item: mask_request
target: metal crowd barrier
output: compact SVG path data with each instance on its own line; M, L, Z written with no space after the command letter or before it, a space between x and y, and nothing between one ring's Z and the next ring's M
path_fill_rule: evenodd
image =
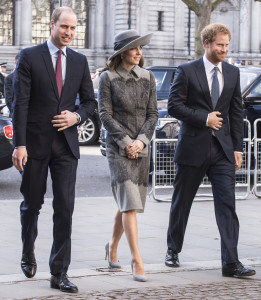
M177 142L177 136L173 138L169 138L160 136L160 131L157 129L154 134L152 141L152 157L153 163L152 184L152 188L151 192L155 201L171 201L173 189L173 183L176 173L176 165L173 161L173 158ZM246 199L250 191L250 169L251 147L251 128L248 120L244 120L244 132L245 130L243 159L242 168L236 172L236 199ZM213 198L210 181L206 175L202 181L197 194L195 200L212 200ZM177 119L171 118L166 118L162 119L159 119L159 122L164 122L165 132L167 136L174 136L168 133L173 132L177 135L180 123ZM260 188L261 186L261 173L260 175ZM261 158L260 160L260 166L261 164ZM162 130L163 134L164 130Z
M253 190L254 194L258 197L261 197L261 136L258 135L258 131L260 131L261 127L261 119L256 119L253 126L254 134L253 143L254 141L254 160L255 164L254 171L254 185Z

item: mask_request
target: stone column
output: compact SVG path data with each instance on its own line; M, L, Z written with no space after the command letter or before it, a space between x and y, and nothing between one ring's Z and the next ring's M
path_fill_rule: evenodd
M261 24L260 19L260 12L261 8L260 7L260 3L256 2L252 2L251 19L251 53L257 53L261 52L259 50L261 38L260 37L261 32L260 28Z
M240 0L240 21L239 44L239 52L244 53L250 52L250 23L251 25L250 18L251 14L250 13L251 6L251 1Z
M15 46L19 46L20 45L21 31L21 24L22 6L22 0L15 0L15 16L14 33L15 31L14 40L14 44Z
M176 52L177 53L182 53L188 49L185 46L185 41L187 28L188 18L185 22L184 20L185 16L188 16L188 8L184 4L182 1L176 1L175 4L175 11L174 20L173 20L175 31L174 29L173 35L174 45L173 45Z
M113 47L115 30L115 1L105 1L106 9L106 20L104 26L105 26L104 30L105 34L105 47L106 49L110 49Z
M21 37L20 44L22 47L26 47L31 45L32 43L32 11L31 0L22 0L21 11L21 21L20 25L21 31L20 29Z
M103 0L96 0L95 15L95 41L94 45L95 49L103 49L104 47L104 33L105 15L105 5Z
M149 5L148 0L145 0L141 1L136 1L136 28L138 32L141 36L149 33L148 26L148 21Z
M90 49L94 49L95 45L95 14L96 0L90 0L88 4L88 18L89 18L88 22L89 26L88 43L88 48Z

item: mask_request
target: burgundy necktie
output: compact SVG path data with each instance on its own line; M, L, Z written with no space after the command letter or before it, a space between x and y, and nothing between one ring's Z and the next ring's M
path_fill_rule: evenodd
M56 67L56 79L57 85L59 96L60 99L62 91L63 86L62 71L61 59L62 51L63 50L59 50L59 53L57 58Z

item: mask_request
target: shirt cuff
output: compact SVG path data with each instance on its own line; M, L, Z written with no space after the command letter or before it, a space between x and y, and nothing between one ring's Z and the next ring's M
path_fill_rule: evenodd
M206 122L206 126L208 127L208 124L209 114L208 114Z
M77 124L76 122L77 125L80 124L81 120L81 116L76 112L73 113L77 115Z

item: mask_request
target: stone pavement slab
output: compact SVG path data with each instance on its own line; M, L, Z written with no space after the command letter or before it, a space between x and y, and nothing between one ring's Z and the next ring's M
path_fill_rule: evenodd
M236 204L240 225L240 235L238 248L240 260L247 266L254 266L257 270L257 275L244 280L222 277L220 269L220 239L216 224L214 213L213 201L198 201L193 204L187 228L183 250L180 256L181 268L174 270L164 266L164 259L166 251L166 234L170 203L166 202L157 202L148 197L144 214L138 214L139 244L149 281L145 283L133 282L130 271L130 252L125 237L121 240L118 253L119 260L124 267L121 272L108 272L107 263L104 259L105 252L104 247L111 235L113 218L117 208L112 197L88 197L76 198L75 210L73 218L72 251L72 260L68 274L78 286L80 291L79 295L68 295L49 288L49 281L50 277L48 263L52 240L52 199L46 199L39 217L39 232L35 247L38 271L34 279L26 279L20 270L21 248L19 210L20 200L6 200L0 201L0 299L73 299L136 299L231 299L232 292L234 299L254 299L261 300L261 296L256 296L256 291L261 292L260 282L261 266L261 200L251 195L247 200L237 200ZM202 294L202 298L194 298L201 294L201 289L213 292L219 290L222 298L218 298L215 293L213 297ZM246 291L250 291L254 296L245 298ZM191 298L189 291L194 291L195 295ZM213 284L214 291L210 289ZM231 293L228 291L231 285Z
M72 246L72 259L70 269L88 269L106 266L104 245L110 240L114 215L116 211L116 205L112 197L87 197L85 198L76 198L75 209L73 219ZM220 239L215 219L212 200L202 202L195 202L192 207L185 237L184 245L180 258L182 263L197 261L207 261L220 260ZM159 203L148 197L144 214L138 214L139 244L143 259L145 264L161 264L164 260L166 249L166 233L167 229L170 203ZM0 239L1 243L0 252L0 275L20 274L21 244L20 233L19 200L5 200L0 202ZM261 257L261 200L253 197L249 199L237 201L237 211L240 223L240 230L238 250L240 259ZM38 272L50 272L48 263L52 241L52 206L51 199L46 199L39 217L39 231L35 246L36 257L38 264ZM130 265L130 251L124 235L119 245L118 257L123 265Z
M117 272L106 270L101 274L95 273L83 276L72 276L71 280L79 287L79 294L72 294L62 293L58 290L49 288L49 280L36 278L19 281L0 283L1 298L6 300L17 299L24 300L35 299L153 299L157 300L162 299L219 299L225 300L232 299L250 299L261 300L261 265L256 267L257 275L245 279L221 277L220 268L205 269L182 267L178 269L173 269L162 266L154 266L147 272L148 281L144 283L136 282L132 280L132 276L127 267L121 272Z

